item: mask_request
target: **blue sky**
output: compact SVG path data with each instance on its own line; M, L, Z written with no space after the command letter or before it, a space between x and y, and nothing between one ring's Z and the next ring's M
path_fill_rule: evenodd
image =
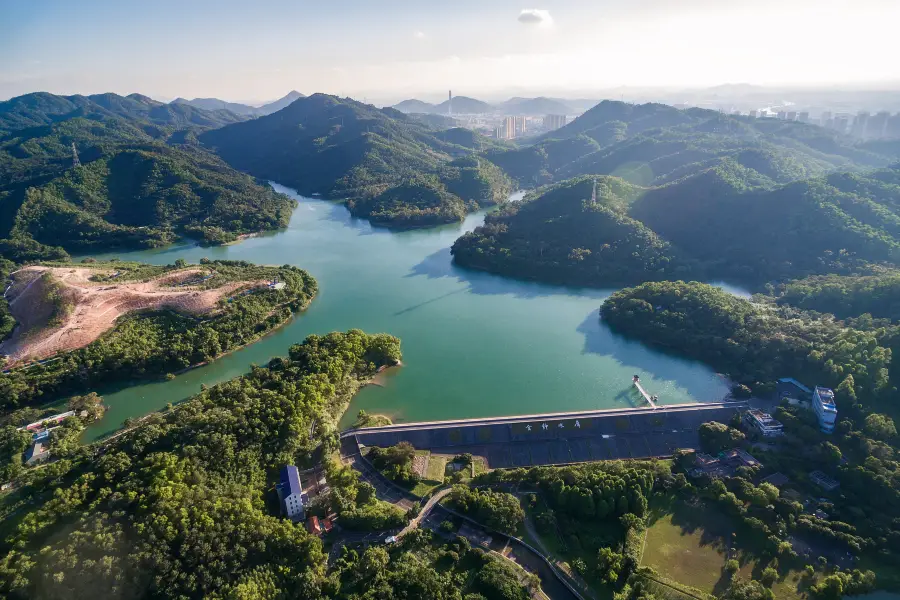
M159 98L215 96L236 101L262 101L278 97L292 89L395 100L414 95L436 98L451 87L455 93L482 96L520 90L574 96L621 86L696 86L743 82L763 84L866 83L900 80L900 48L894 28L900 20L900 2L891 0L552 0L537 4L496 0L409 1L405 0L236 1L170 0L137 3L126 0L0 0L0 99L41 89L57 93L140 92Z

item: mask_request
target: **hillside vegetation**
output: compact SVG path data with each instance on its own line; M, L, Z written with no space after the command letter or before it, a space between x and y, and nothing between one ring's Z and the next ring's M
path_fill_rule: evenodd
M123 97L112 94L65 97L42 93L22 96L0 104L0 130L8 131L0 140L0 250L6 258L18 261L61 258L65 250L79 252L113 248L130 249L166 244L181 234L212 244L236 240L238 235L283 227L289 218L295 202L236 171L210 153L196 147L196 134L204 129L242 120L228 111L207 111L185 105L165 105L137 95ZM81 167L72 167L72 143L78 151Z
M738 298L719 288L701 283L669 282L650 282L613 293L601 307L601 317L613 330L650 345L701 361L764 394L778 377L793 376L838 389L839 409L849 409L858 397L870 403L886 400L896 391L897 382L890 382L889 375L892 353L884 341L893 331L882 328L855 328L829 317L817 318L791 307L769 306Z
M272 589L305 599L350 597L355 568L350 556L330 575L320 540L269 509L268 497L278 468L309 457L321 443L334 450L333 426L351 394L380 367L395 364L400 358L400 342L394 337L353 331L311 337L291 347L287 357L273 359L267 368L254 368L250 373L205 390L173 410L149 417L142 426L105 447L73 448L57 462L35 473L21 490L4 497L0 545L0 593L11 599L72 597L73 593L115 598L207 598L262 597L253 590ZM433 569L407 561L406 574L413 577L411 597L447 598L432 594L429 586L440 583ZM374 506L375 499L356 499L355 486L353 496L343 496L345 508ZM341 576L347 576L346 588L339 594ZM349 491L353 478L340 487ZM29 499L16 508L16 499ZM395 584L403 590L403 577Z
M665 184L716 166L726 159L758 172L761 180L770 185L819 176L835 170L851 170L886 166L896 159L889 150L858 145L852 140L835 132L810 124L724 115L714 111L696 108L684 110L661 104L636 105L604 100L564 127L544 135L534 146L492 153L489 157L523 185L541 184L587 174L619 176L633 183L647 186ZM559 145L554 141L582 140L576 145Z
M351 100L320 94L298 100L278 113L201 134L200 139L235 167L262 178L278 181L308 195L315 193L331 198L345 200L353 213L383 225L402 227L430 225L461 220L466 210L503 200L511 187L507 178L484 159L466 163L453 162L454 158L470 154L472 149L488 145L476 136L436 130L426 122L392 109L380 109Z
M487 215L484 225L458 239L452 247L453 260L462 265L516 277L574 285L613 286L651 279L665 279L691 270L690 262L682 258L677 250L639 222L627 216L626 209L644 190L616 178L602 177L597 179L597 204L590 203L595 179L585 177L570 180L538 191L520 202L508 204L498 212Z
M461 265L524 278L597 287L673 277L722 278L757 287L771 280L784 280L818 274L870 272L879 264L896 265L900 259L900 168L888 168L865 173L842 173L776 186L757 172L730 159L718 166L660 187L642 188L611 177L578 177L539 190L488 218L483 226L457 240L453 248L454 259ZM597 182L598 203L590 205L593 182Z
M113 328L85 347L58 355L57 360L15 369L0 376L0 410L6 410L54 399L122 381L132 381L162 376L208 361L248 343L287 322L295 312L305 308L317 292L317 283L308 273L292 266L264 267L240 261L210 261L196 267L198 280L211 273L216 274L199 285L199 289L221 286L230 282L256 282L277 280L287 285L282 289L255 288L246 294L237 289L232 296L219 300L217 309L201 316L180 313L173 310L159 310L129 313L119 318ZM104 283L104 273L122 267L126 280L159 278L169 271L180 271L191 266L184 264L170 265L162 270L132 263L84 264L98 270L98 283ZM4 313L4 321L8 320L8 308Z

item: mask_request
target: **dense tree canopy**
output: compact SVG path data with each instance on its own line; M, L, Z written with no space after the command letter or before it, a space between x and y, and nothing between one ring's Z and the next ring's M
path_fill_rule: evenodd
M323 440L330 440L347 395L383 365L395 364L400 355L398 339L385 335L371 336L357 330L312 337L291 348L289 357L273 359L268 366L209 389L164 414L151 415L142 425L107 445L93 446L35 473L29 484L4 499L0 549L0 593L9 598L54 599L94 596L112 598L198 598L220 593L224 597L292 597L313 599L342 596L327 580L322 543L288 520L277 517L272 486L282 465L303 462ZM33 499L16 508L15 498Z
M604 303L601 310L602 319L615 331L705 362L753 388L759 383L770 386L778 377L799 376L836 388L849 377L850 390L869 401L890 396L893 390L887 378L892 351L879 342L885 331L877 329L855 329L826 316L821 318L790 307L775 307L744 300L709 284L677 282L647 283L612 294Z
M347 200L352 213L382 225L401 227L417 227L460 221L467 211L505 200L511 187L508 178L485 159L457 160L452 158L469 154L478 141L436 130L431 125L392 109L379 109L355 101L322 94L315 94L297 101L278 113L202 134L199 139L220 154L229 163L254 175L289 185L306 194L318 193L331 198Z

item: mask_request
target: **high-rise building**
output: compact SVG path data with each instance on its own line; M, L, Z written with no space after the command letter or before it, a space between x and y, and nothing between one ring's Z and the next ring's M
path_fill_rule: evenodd
M786 114L786 120L790 121L794 121L797 120L797 112L795 111L788 111Z
M891 138L900 138L900 113L898 113L893 116L889 118L886 131L886 137Z
M567 124L567 115L561 115L547 114L543 119L543 125L545 129L549 131L559 129Z
M887 136L887 125L890 117L890 113L886 111L882 111L869 118L864 136L867 139L881 139Z
M805 123L809 123L810 121L809 112L805 111L803 112L799 112L798 115L798 121Z
M515 116L515 137L520 137L526 134L526 116Z
M757 110L752 110L748 113L751 118L755 118L759 117L759 111Z
M850 117L847 115L836 115L833 121L833 129L841 133L847 133L849 122L850 124Z
M783 111L778 111L777 116L778 119L781 120L786 120L787 116L787 112Z
M504 139L505 130L502 126L498 126L493 129L493 134L494 138L499 139Z
M515 117L511 116L506 116L504 122L502 126L504 131L503 139L514 139L516 134L516 128Z
M870 113L861 110L857 115L853 122L851 134L860 138L865 137L867 129Z

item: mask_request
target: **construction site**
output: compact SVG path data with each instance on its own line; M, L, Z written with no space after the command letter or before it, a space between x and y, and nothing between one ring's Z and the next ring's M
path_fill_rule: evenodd
M0 345L0 354L7 356L6 369L13 369L88 345L113 327L118 318L130 312L167 309L194 316L206 315L216 310L221 299L256 288L268 286L268 281L233 281L212 289L200 288L206 274L203 270L195 268L173 271L149 280L115 282L115 271L84 267L64 267L30 266L12 273L4 294L17 325L12 335ZM99 275L106 281L97 281Z

